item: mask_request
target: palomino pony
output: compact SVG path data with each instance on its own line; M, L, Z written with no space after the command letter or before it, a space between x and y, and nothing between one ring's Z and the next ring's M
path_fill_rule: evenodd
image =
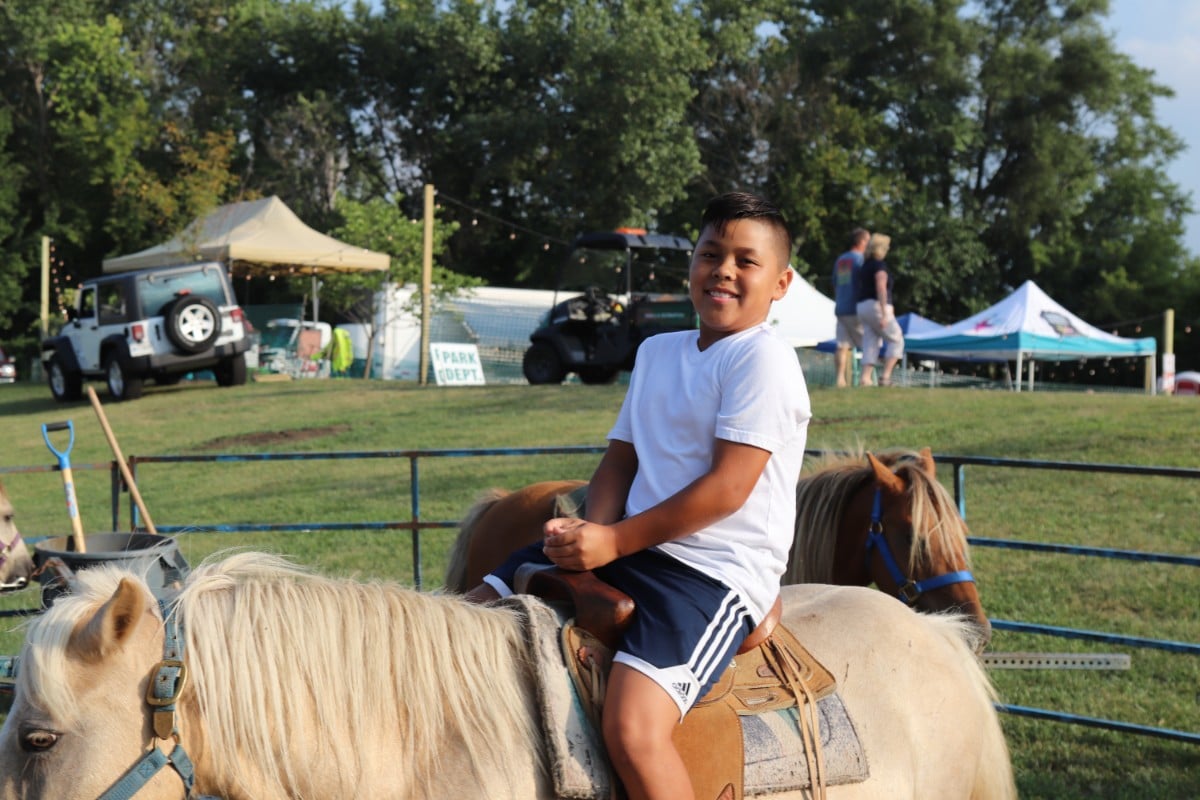
M533 671L524 639L523 614L513 607L472 605L457 596L315 576L271 555L242 553L207 562L192 572L178 597L167 603L168 624L144 580L121 565L107 565L79 572L76 586L30 625L19 661L14 705L0 733L0 800L92 800L120 796L143 800L176 800L185 797L184 775L195 793L235 800L383 800L414 800L427 798L545 800L555 797L543 750ZM961 617L916 615L874 590L801 584L784 589L784 621L834 676L870 767L862 783L828 787L829 798L1014 798L1016 788L988 677L961 638ZM807 791L770 796L799 800Z
M34 567L32 559L14 521L14 509L2 484L0 484L0 592L22 588L26 586Z
M967 614L976 626L976 641L981 649L990 638L990 626L970 570L967 527L949 493L936 479L935 465L928 447L919 451L893 451L876 455L858 453L821 459L797 483L797 515L793 548L783 583L824 583L875 586L923 612L954 610ZM467 592L514 550L540 538L545 520L575 512L570 493L584 486L584 481L545 481L511 492L493 489L482 496L463 516L444 583L449 591Z

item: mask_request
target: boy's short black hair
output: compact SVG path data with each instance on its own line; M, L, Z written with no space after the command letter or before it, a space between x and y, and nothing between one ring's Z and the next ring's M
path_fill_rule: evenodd
M706 206L702 216L701 231L709 227L722 232L728 223L743 219L754 219L766 224L775 230L785 248L784 266L790 261L793 244L793 237L787 222L779 208L770 201L756 195L744 192L730 192L713 198Z

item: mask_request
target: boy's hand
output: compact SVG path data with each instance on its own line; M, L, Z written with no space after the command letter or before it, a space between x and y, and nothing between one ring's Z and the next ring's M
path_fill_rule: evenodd
M572 518L555 518L545 523L543 552L560 568L577 571L588 570L608 564L620 555L616 545L617 535L612 526L598 524Z

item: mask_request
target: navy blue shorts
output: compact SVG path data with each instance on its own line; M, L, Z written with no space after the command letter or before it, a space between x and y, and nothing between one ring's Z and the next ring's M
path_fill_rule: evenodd
M594 570L596 576L629 595L636 603L636 612L614 659L647 675L664 689L678 705L681 716L712 687L736 654L736 650L756 626L745 601L726 585L652 548L632 554ZM550 564L539 541L512 554L504 564L484 579L503 596L510 594L515 570L523 563Z

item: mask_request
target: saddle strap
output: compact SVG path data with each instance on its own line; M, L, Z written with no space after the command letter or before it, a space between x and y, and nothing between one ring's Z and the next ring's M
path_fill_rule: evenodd
M804 678L805 668L783 640L791 635L785 629L779 628L783 636L772 634L760 647L765 661L791 691L797 702L798 724L803 740L813 796L818 800L826 800L826 778L823 749L820 734L819 711L817 707L817 699L808 682Z
M602 737L602 708L607 689L607 677L612 665L613 651L587 630L578 626L572 618L561 627L561 643L564 660L571 675L585 713L597 733ZM605 764L609 774L610 800L619 800L618 791L619 781L610 763Z

